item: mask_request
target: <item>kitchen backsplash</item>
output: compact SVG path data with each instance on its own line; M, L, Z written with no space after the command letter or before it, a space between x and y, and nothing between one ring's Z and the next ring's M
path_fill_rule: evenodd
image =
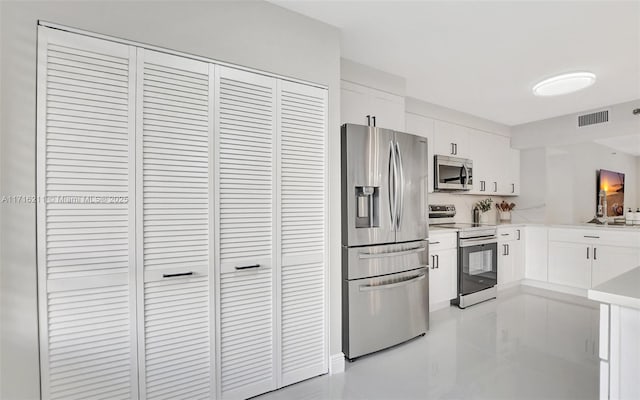
M504 200L508 202L513 202L517 204L517 198L512 197L492 196L460 194L438 192L436 193L430 193L428 197L429 204L454 204L457 212L454 221L458 223L467 223L472 222L472 211L474 206L477 202L486 198L491 198L496 203ZM492 209L488 211L489 217L489 221L492 223L499 223L497 217L497 212L494 205L492 205Z

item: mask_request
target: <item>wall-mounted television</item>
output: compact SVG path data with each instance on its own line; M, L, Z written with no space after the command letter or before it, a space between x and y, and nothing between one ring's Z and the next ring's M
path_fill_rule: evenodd
M607 203L607 216L620 216L624 215L624 195L625 175L626 174L602 169L597 171L596 209L599 201L599 194L601 190L605 191Z

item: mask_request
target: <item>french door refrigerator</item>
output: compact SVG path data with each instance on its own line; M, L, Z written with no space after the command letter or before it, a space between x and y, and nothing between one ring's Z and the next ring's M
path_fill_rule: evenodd
M418 136L370 126L346 124L341 128L342 208L342 263L343 285L342 296L343 318L343 352L349 360L398 344L425 333L428 328L428 247L427 188L428 174L427 139Z

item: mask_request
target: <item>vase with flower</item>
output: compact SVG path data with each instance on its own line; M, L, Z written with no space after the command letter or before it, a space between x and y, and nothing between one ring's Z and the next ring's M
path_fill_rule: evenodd
M491 210L491 205L494 201L490 198L487 198L476 203L476 207L479 209L480 213L479 222L482 224L487 224L489 221L489 217L487 213L487 212Z

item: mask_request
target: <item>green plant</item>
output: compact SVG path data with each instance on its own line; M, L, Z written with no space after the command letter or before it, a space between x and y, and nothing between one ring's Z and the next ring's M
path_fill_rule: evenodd
M476 203L476 205L482 213L489 211L491 209L491 205L493 202L494 201L490 198L487 198Z

